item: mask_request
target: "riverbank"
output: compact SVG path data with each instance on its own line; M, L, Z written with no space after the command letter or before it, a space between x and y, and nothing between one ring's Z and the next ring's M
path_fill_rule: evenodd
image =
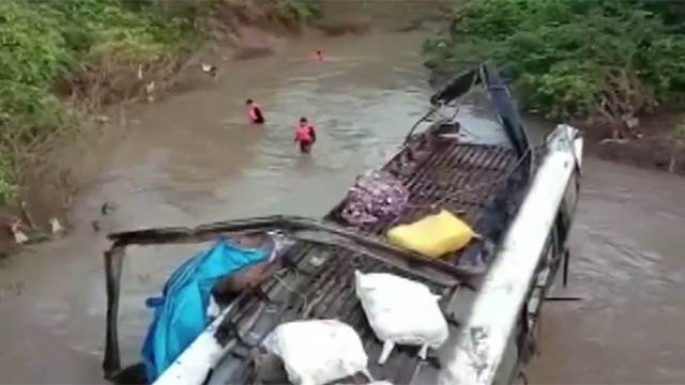
M126 105L137 102L159 102L167 93L185 90L207 81L210 76L202 71L202 64L217 65L226 60L251 58L271 53L274 37L295 34L318 16L318 6L314 0L209 0L120 2L116 0L68 0L35 4L24 0L11 0L0 4L0 13L11 16L1 28L12 54L4 56L0 63L6 69L0 77L0 228L0 254L4 254L25 234L32 241L46 238L52 231L49 221L64 222L64 212L72 205L74 196L98 171L107 151L103 144L111 141L111 137L123 133L112 133L112 120L124 119Z
M568 122L583 129L588 140L588 150L602 158L685 174L685 131L679 117L675 122L663 111L676 111L682 114L685 97L685 68L682 64L685 57L685 9L667 3L632 0L626 8L613 1L560 0L552 2L541 0L453 0L450 21L443 30L424 42L424 57L435 78L451 73L474 62L493 59L509 80L522 109L531 114L557 122Z
M678 142L678 136L674 134L683 121L683 113L675 112L669 112L640 117L641 124L636 127L637 136L631 138L615 139L595 134L602 131L597 127L588 127L583 130L587 136L586 147L588 153L603 159L642 168L672 173L685 176L685 145L682 141Z
M175 17L189 6L195 7L183 22L187 29L184 33L175 32L174 47L162 44L155 49L174 48L160 59L151 52L141 60L161 60L162 66L142 65L137 60L128 60L115 67L101 63L84 66L89 70L84 73L75 72L68 82L59 81L64 96L64 89L70 90L69 107L80 113L68 130L44 130L50 134L41 136L42 147L40 160L30 156L39 151L25 147L17 154L29 154L28 159L13 157L13 178L4 178L0 168L0 188L8 181L15 203L23 202L36 227L31 225L17 205L7 205L12 199L0 199L0 228L7 229L20 218L20 231L46 238L50 231L48 222L55 218L67 222L67 212L79 191L90 184L108 158L115 142L126 136L131 106L140 101L150 103L162 102L168 95L185 93L197 88L215 87L219 78L230 77L232 71L225 63L256 59L277 53L293 38L314 34L324 37L365 34L372 29L407 32L425 28L429 24L443 18L445 0L412 3L400 10L381 4L362 1L292 0L190 0L178 3L160 1L170 7L163 9L160 31L167 27L164 22L177 23ZM3 230L0 234L0 251L14 244L12 234ZM215 65L218 70L215 80L201 70L203 64ZM78 6L106 3L109 0L67 0ZM174 40L164 36L162 43ZM123 26L123 32L133 33Z

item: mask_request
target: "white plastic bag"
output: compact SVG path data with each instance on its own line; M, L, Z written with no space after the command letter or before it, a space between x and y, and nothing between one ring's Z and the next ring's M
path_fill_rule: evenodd
M354 329L348 325L337 320L309 320L292 322L280 325L265 339L264 344L268 350L282 359L290 382L296 385L321 385L362 372L368 376L367 365L368 358L365 352L360 338Z
M396 343L397 344L422 346L418 356L425 360L428 347L437 349L448 339L448 325L438 305L439 296L433 294L426 285L404 278L390 274L382 273L365 274L355 271L355 283L356 295L360 300L370 325L379 339L385 343L378 363L381 365L385 363Z

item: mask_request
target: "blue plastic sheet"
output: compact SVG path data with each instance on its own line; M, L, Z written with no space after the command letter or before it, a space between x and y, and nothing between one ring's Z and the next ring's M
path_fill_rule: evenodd
M227 240L220 240L209 249L193 257L178 268L167 281L164 287L161 298L151 298L145 303L156 311L142 349L143 360L146 368L148 382L153 382L182 353L207 326L210 321L206 314L212 287L222 278L230 275L248 266L266 259L268 254L258 249L246 249L237 247Z

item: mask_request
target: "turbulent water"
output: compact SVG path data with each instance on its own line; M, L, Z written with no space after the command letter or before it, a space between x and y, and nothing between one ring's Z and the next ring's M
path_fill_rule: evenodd
M78 200L69 217L74 229L63 239L35 247L3 263L0 272L0 383L102 383L100 365L103 347L105 299L102 252L107 246L103 235L109 231L154 226L190 225L241 216L280 213L320 216L339 200L355 175L384 161L397 147L412 123L425 112L429 91L417 51L422 38L420 33L372 33L361 38L307 39L292 44L274 56L225 64L217 84L208 79L203 87L145 107L129 117L125 140L112 144L103 174ZM682 233L685 226L685 180L586 158L581 199L573 230L570 287L557 294L583 296L583 302L546 304L540 336L541 354L527 371L533 383L673 383L685 381L685 343L678 328L685 323L685 296L680 295L685 276ZM142 302L158 290L169 272L198 248L186 247L132 249L124 267L126 289L121 311L121 338L125 363L136 361L149 316ZM317 128L318 140L311 156L300 156L292 140L298 117L307 115ZM255 98L264 108L268 123L262 127L244 125L244 99ZM475 110L463 109L464 125L475 134L493 124L479 117ZM110 201L117 208L108 216L100 216L100 205ZM327 61L318 64L310 58L315 50L322 49ZM90 228L92 220L98 220L103 231L96 233Z

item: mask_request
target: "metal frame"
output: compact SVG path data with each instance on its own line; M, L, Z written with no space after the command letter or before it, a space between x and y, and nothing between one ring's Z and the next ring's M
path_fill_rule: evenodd
M548 151L536 173L526 197L502 244L494 264L486 276L469 318L461 332L460 340L446 368L442 371L439 384L489 385L493 383L510 338L520 321L521 314L526 304L548 240L547 234L552 231L571 176L579 169L583 142L577 130L567 125L560 125L549 138Z
M473 287L471 281L475 278L473 274L461 270L456 266L412 252L394 247L381 238L366 236L333 224L302 217L274 216L243 219L213 223L192 228L169 227L117 233L109 235L108 239L114 242L111 248L104 253L107 295L107 324L103 368L106 378L113 378L121 369L121 365L118 335L118 314L122 268L126 247L133 245L145 245L187 243L196 243L219 238L232 234L262 232L273 230L286 231L292 237L303 242L340 247L357 252L412 273L428 276L430 280L449 286L460 284ZM308 232L321 232L339 237L336 239L307 235Z

